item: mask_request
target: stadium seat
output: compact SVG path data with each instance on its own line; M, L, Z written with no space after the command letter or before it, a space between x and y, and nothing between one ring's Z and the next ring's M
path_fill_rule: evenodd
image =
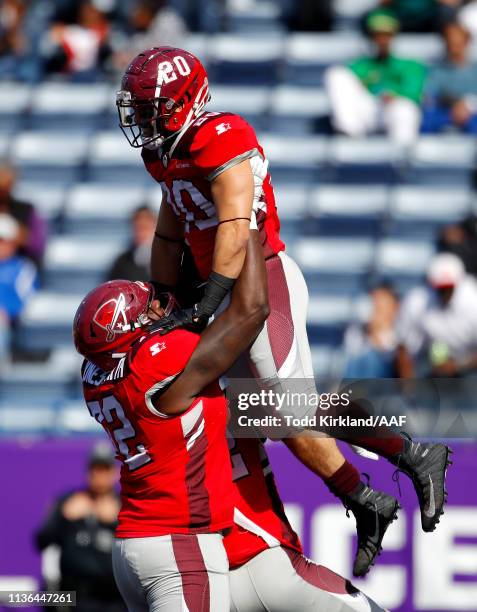
M470 190L447 187L398 187L393 190L391 200L389 224L387 230L389 236L404 237L420 236L432 240L437 234L438 230L445 224L461 220L470 212L471 194Z
M100 128L104 120L104 115L108 106L114 104L114 98L110 99L110 88L105 84L95 84L94 86L83 84L47 83L36 88L34 101L30 117L30 129L62 131L67 132L88 131Z
M280 184L274 190L276 203L280 219L281 227L281 235L286 244L291 243L305 230L308 222L307 211L308 207L309 191L306 187L292 184L290 185Z
M71 134L67 133L53 134L49 132L23 132L13 142L11 151L13 160L20 167L22 180L61 184L67 184L80 179L81 167L85 160L88 147L88 138L83 134Z
M11 133L20 131L26 127L25 125L30 107L34 101L32 97L34 91L31 86L18 83L10 83L2 80L2 90L4 93L0 100L0 131L4 134Z
M322 89L282 86L274 90L270 106L271 113L270 122L270 129L275 132L282 132L288 134L310 134L314 132L326 132L329 125L329 102L326 94Z
M200 58L200 59L206 66L208 61L208 51L210 39L208 35L200 33L196 33L192 34L188 34L183 43L183 48Z
M66 346L71 347L72 339L72 325L75 312L84 296L83 294L65 294L42 291L35 295L29 302L21 315L19 328L16 335L16 342L21 349L32 351L39 350L49 350L59 346Z
M49 289L63 293L74 291L84 293L103 280L108 268L122 249L121 244L116 241L112 241L110 235L97 239L92 236L88 239L80 239L66 236L51 239L47 246L44 261L45 286Z
M59 433L83 434L101 434L103 430L101 426L90 414L84 400L66 402L60 406L57 416L56 424Z
M276 83L278 78L278 68L283 50L283 42L282 37L248 37L228 35L220 35L213 38L210 44L210 61L209 65L211 80L222 84L265 85L272 85Z
M0 156L3 157L7 157L7 156L11 142L11 138L5 133L1 133L0 136Z
M280 6L275 2L254 0L256 1L246 3L245 6L241 5L236 6L232 3L229 3L226 15L228 30L234 33L238 33L244 36L262 34L260 35L283 33L283 27L279 20L281 13Z
M338 346L342 343L344 331L346 326L352 317L352 302L348 297L338 296L331 296L327 297L311 297L308 310L308 330L310 341L322 345Z
M433 244L422 240L416 241L392 239L384 239L378 245L375 254L375 264L374 268L376 275L380 278L391 279L400 287L407 287L422 281L427 271L428 266L434 251Z
M307 214L309 193L306 188L296 185L281 185L274 189L276 203L281 221L305 220Z
M0 379L0 399L4 402L9 401L19 403L25 403L31 400L31 389L34 385L35 393L35 401L44 404L52 404L64 398L69 392L69 388L73 380L78 379L79 369L82 360L72 346L53 350L47 361L21 363L17 363L4 367Z
M336 273L347 272L353 272L358 273L367 271L372 263L373 251L373 242L369 240L349 239L334 239L304 239L298 242L295 249L294 254L303 270L312 272L319 271Z
M20 200L34 204L39 214L44 218L52 221L59 217L62 212L65 199L66 190L64 186L41 182L35 183L28 181L21 181L15 187L14 196Z
M378 185L366 187L360 185L343 187L324 185L314 189L310 202L310 211L317 221L317 231L324 236L354 235L359 236L377 236L381 228L382 221L387 211L389 199L389 192L387 187Z
M320 168L326 159L327 140L318 138L301 138L287 137L285 143L282 135L263 134L260 138L266 156L270 163L270 170L274 184L281 183L297 183L306 185L318 180L320 173Z
M399 178L401 165L404 157L404 151L386 138L374 137L363 139L354 139L343 137L334 137L330 143L329 159L331 166L331 170L329 178L330 182L335 182L339 184L373 184L377 182L391 184L395 183Z
M307 277L311 279L313 288L314 281L320 286L322 293L335 293L350 295L362 291L364 279L371 269L374 253L372 240L336 238L306 238L297 241L295 245L289 250Z
M124 136L118 128L115 132L104 132L97 135L91 141L89 153L87 179L93 182L107 182L114 183L151 184L152 180L142 163L140 150L130 147Z
M322 382L326 382L327 379L335 375L339 360L339 353L330 346L321 344L318 339L317 344L311 344L311 349L313 368L318 390L322 389Z
M0 403L0 435L6 436L10 436L14 434L26 434L51 433L55 428L56 413L53 407L38 406L36 399L31 398L29 402L23 405L17 403L13 404L9 402Z
M477 146L474 138L469 136L444 136L422 136L411 151L410 168L406 171L405 180L410 183L433 185L437 184L463 186L470 186L472 172L476 162Z
M333 10L337 19L339 19L341 24L343 19L349 19L353 21L353 26L357 26L357 22L367 11L371 11L376 5L375 0L334 0Z
M323 72L330 64L341 64L350 60L366 51L366 42L361 35L353 33L341 33L319 34L298 33L290 35L287 39L284 56L285 60L283 80L290 85L299 85L314 86L321 85Z
M265 87L227 86L221 86L220 85L211 88L212 98L206 109L213 111L222 111L234 113L242 116L253 125L256 130L263 130L266 126L266 114L268 110L271 94L271 90Z
M417 60L429 65L434 63L442 57L444 52L444 47L442 39L438 34L400 34L394 43L394 53L398 56L405 58Z
M127 237L129 230L129 218L133 210L140 205L144 204L146 200L146 192L141 186L137 187L133 185L117 186L108 183L106 184L85 183L76 185L70 192L66 202L64 218L66 232L72 234L93 235L103 232L109 237L113 236Z

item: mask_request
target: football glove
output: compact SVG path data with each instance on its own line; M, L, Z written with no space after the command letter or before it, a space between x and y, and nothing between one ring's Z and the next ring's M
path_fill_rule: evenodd
M163 318L158 322L158 326L160 329L160 335L164 335L176 329L182 328L199 333L205 329L208 323L209 317L208 315L200 312L198 308L198 303L193 308L189 309L180 310L173 312L168 316Z

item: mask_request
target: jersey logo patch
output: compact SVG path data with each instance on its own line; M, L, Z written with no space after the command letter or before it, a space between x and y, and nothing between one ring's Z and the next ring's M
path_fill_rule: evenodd
M215 127L216 130L218 135L220 135L231 129L231 124L229 123L221 123Z
M152 356L156 356L158 354L166 348L166 346L165 342L157 342L149 347Z

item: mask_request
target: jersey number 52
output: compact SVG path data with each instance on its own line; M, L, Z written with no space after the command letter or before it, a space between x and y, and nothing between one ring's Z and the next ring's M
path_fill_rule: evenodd
M135 442L136 433L129 419L127 418L121 405L114 396L107 396L101 401L92 401L87 403L91 415L105 428L112 440L124 464L128 466L129 471L133 471L150 462L151 458L148 454L146 448L141 444Z

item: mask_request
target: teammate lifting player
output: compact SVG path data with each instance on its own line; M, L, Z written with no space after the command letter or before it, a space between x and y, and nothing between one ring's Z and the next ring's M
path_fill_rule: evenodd
M241 274L251 228L258 228L266 262L269 294L270 316L248 354L256 377L275 390L286 390L292 380L301 381L307 393L316 393L311 356L306 333L307 288L300 270L286 253L279 235L279 222L266 158L252 127L240 117L231 113L206 112L205 107L210 97L207 73L199 60L187 51L168 47L148 49L137 56L126 70L117 99L121 128L133 147L141 148L145 167L161 185L164 194L152 251L152 274L159 294L173 292L178 280L184 241L190 246L198 270L206 284L203 298L193 308L172 314L163 325L169 330L181 327L202 331ZM353 570L355 575L364 575L379 553L384 533L395 517L398 506L396 498L366 487L355 467L344 458L332 438L299 435L283 440L300 460L322 478L329 488L353 513L357 521L358 549ZM398 434L381 438L354 440L357 444L386 458L411 477L419 499L423 530L434 530L445 504L445 478L449 449L441 444L418 444ZM379 538L375 539L376 521L379 526Z
M234 487L225 432L227 404L216 379L255 338L268 314L265 268L257 233L252 231L246 261L227 310L200 336L187 330L177 330L162 335L161 320L155 323L147 317L152 305L158 310L152 285L119 280L105 283L88 294L78 309L73 326L76 349L85 357L82 370L85 400L92 416L102 425L111 438L121 465L121 507L113 552L113 569L118 586L130 612L217 612L262 610L250 601L251 585L247 580L250 562L264 563L282 573L288 598L276 610L290 610L290 597L294 598L293 610L304 610L301 597L332 612L374 612L382 609L340 577L325 568L311 565L302 557L300 541L291 530L274 487L273 476L264 461L265 454L259 440L240 440L231 449L234 465L238 454L249 472L234 475L240 477ZM233 525L233 512L241 512L262 535L269 533L267 541L237 527L226 536L227 550L234 568L232 584L233 598L230 604L228 562L221 536ZM163 298L162 318L171 313L175 300ZM260 502L262 513L251 512L250 493ZM280 566L284 559L292 562L286 574ZM263 559L266 548L273 557ZM267 590L261 596L267 601Z

